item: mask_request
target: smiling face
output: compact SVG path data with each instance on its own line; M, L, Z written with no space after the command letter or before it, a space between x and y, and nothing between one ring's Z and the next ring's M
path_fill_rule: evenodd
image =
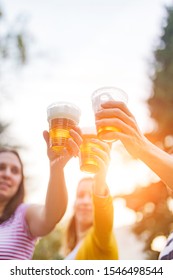
M0 202L4 202L8 203L10 200L16 193L22 180L22 167L17 155L11 152L1 152L0 155Z
M91 179L84 179L79 182L77 190L76 202L75 203L75 219L78 224L80 224L81 227L86 230L87 229L93 224L93 212L92 193L92 188L93 180Z

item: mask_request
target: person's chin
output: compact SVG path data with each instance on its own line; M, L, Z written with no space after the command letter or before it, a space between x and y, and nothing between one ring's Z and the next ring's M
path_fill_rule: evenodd
M0 186L0 196L4 196L5 194L5 197L8 193L8 189L6 187L2 188L4 187L1 188Z

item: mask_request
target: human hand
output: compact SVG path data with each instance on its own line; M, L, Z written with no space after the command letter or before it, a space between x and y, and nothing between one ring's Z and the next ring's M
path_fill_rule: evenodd
M60 155L58 154L50 148L49 141L49 132L45 130L44 132L43 130L43 136L47 146L47 154L51 164L55 163L55 162L59 164L60 166L64 167L70 159L74 156L74 157L78 156L79 152L79 148L82 142L81 132L79 128L77 126L70 130L70 132L71 138L69 138L67 143L67 147L66 148L65 146Z
M131 112L130 112L125 103L116 101L111 101L103 103L102 106L103 109L96 113L96 126L97 128L101 126L113 126L117 128L117 132L111 132L112 136L120 140L123 144L128 152L133 156L138 158L140 151L147 140L140 130L137 123L135 118Z

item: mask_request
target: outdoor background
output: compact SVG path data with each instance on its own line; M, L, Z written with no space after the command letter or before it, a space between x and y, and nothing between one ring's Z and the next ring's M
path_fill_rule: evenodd
M173 69L173 2L168 0L64 0L35 1L17 0L0 1L0 128L1 134L0 143L18 146L25 165L25 172L27 179L26 194L26 201L30 203L44 203L48 179L48 160L46 154L46 147L42 134L43 130L48 128L46 109L49 104L56 101L71 101L80 107L82 112L80 123L81 127L94 125L94 116L92 111L90 98L93 91L100 87L107 86L116 86L127 92L129 99L128 106L136 118L140 128L151 141L167 151L172 147L172 132L173 85L172 81ZM165 244L166 237L172 229L172 198L164 185L159 180L142 162L132 159L118 140L112 147L111 160L107 180L111 193L115 198L114 202L115 216L114 225L118 240L121 259L155 259ZM36 249L34 259L54 259L63 258L63 252L60 248L65 225L72 211L77 183L85 174L79 171L79 159L72 159L67 165L65 170L69 199L67 212L63 219L52 234L40 241Z

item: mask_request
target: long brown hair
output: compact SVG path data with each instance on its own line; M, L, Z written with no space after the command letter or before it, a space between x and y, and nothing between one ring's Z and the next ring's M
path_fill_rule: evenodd
M12 153L17 156L18 159L20 163L21 167L21 173L22 177L18 190L14 196L12 198L7 204L5 208L4 209L2 216L0 218L0 224L9 219L11 215L15 212L16 208L23 202L24 198L24 182L23 165L21 159L17 151L11 148L7 147L0 147L0 153L1 153L5 152Z
M73 214L69 221L66 229L65 238L65 252L66 256L68 254L74 249L77 244L77 237L76 226L75 217L75 213L73 213ZM84 177L79 181L78 186L83 181L91 181L95 180L91 177Z

